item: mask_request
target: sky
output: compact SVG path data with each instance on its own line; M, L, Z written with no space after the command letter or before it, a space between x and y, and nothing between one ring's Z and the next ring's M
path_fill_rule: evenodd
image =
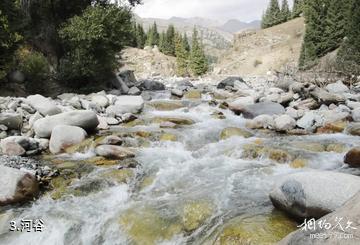
M140 16L144 18L170 18L174 16L187 18L190 17L201 17L223 21L231 19L237 19L243 21L249 21L262 19L261 18L262 13L268 4L269 0L143 0L143 4L136 7L135 12ZM289 0L290 4L293 0Z

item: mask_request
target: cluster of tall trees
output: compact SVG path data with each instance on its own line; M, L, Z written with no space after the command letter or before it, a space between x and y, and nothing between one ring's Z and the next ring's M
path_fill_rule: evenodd
M203 44L196 28L195 27L191 39L191 46L186 33L182 34L177 31L173 25L169 25L166 31L159 33L157 25L155 22L148 30L146 34L141 24L133 24L133 33L135 33L135 40L132 44L133 47L144 48L144 46L157 46L160 52L170 56L176 57L176 72L178 76L201 75L205 74L209 68L207 57L206 57Z
M26 76L26 82L33 83L40 83L41 78L52 78L63 81L67 81L72 85L82 86L89 81L101 81L111 76L117 64L116 55L124 46L128 45L133 36L131 32L132 14L129 5L115 3L109 0L50 0L46 1L40 0L0 0L0 82L10 81L8 76L12 71L20 69ZM133 6L141 2L139 0L126 0Z
M306 21L306 30L299 63L301 68L308 68L315 64L318 59L328 53L339 48L337 63L342 70L349 72L360 72L358 68L360 64L360 1L356 0L344 0L340 1L336 0L306 0L305 3L304 10Z
M289 20L300 16L303 11L304 1L306 0L294 0L294 2L292 10L291 11L287 0L282 0L281 8L278 0L270 0L269 6L267 8L262 17L262 23L261 21L262 28L269 28L269 27L283 23Z

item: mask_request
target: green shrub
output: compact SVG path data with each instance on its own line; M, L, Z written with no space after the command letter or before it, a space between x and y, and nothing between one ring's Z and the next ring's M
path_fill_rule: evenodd
M60 60L59 69L60 78L68 82L76 87L81 87L83 81L100 81L104 80L112 74L118 64L116 56L127 43L132 34L131 29L131 13L129 9L112 5L103 6L97 5L86 8L81 16L76 16L68 20L59 33L64 45L65 51L65 56Z
M33 83L38 83L44 81L48 78L50 73L49 68L49 64L46 58L42 53L34 51L30 51L26 49L21 49L17 52L17 56L19 61L19 69L25 74L26 78L27 81Z

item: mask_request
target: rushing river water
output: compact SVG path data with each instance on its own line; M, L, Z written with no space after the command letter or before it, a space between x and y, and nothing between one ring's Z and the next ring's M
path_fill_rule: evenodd
M311 144L318 143L329 146L349 148L360 143L358 138L341 134L306 136L283 136L259 131L251 138L235 137L220 140L219 135L224 128L231 127L244 128L245 120L227 110L221 110L204 102L192 102L186 107L171 111L158 111L147 106L141 115L144 119L159 116L188 118L194 120L195 124L174 129L160 129L158 124L141 125L132 127L115 127L112 132L129 132L144 131L158 133L163 131L175 135L177 141L163 141L151 140L149 144L139 148L135 159L139 164L135 170L135 174L127 184L104 180L103 173L117 167L94 167L71 185L79 185L92 182L86 195L65 195L54 201L47 192L39 199L25 206L9 209L4 212L10 219L18 222L22 219L43 219L45 228L42 232L6 232L0 236L0 244L12 245L89 244L242 244L238 239L242 232L256 244L271 243L281 238L296 228L296 224L279 212L275 211L268 197L274 183L280 176L299 171L307 171L311 168L341 171L351 171L343 167L343 154L332 151L312 151ZM264 155L252 157L244 157L244 150L251 145L263 145L288 152L306 161L306 165L299 168L290 167L289 162L281 163ZM81 160L93 156L91 149L88 153L59 156ZM225 119L216 118L212 115L216 110L224 113ZM157 99L168 99L168 95L159 95ZM251 233L257 233L258 238L251 237Z

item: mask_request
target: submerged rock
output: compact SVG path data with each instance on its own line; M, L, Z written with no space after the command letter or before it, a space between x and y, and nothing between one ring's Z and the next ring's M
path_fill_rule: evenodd
M223 140L230 138L234 136L240 136L246 138L252 137L253 135L252 133L246 130L240 128L230 127L222 130L220 134L220 139Z
M101 145L95 148L95 151L98 156L102 156L107 158L114 159L122 160L124 159L131 158L135 157L135 153L129 149L124 147L111 145Z
M133 208L126 211L122 214L119 220L119 223L121 227L127 234L129 238L134 244L151 245L156 244L162 241L170 240L174 236L181 233L182 229L181 224L175 220L167 217L163 217L155 210L151 208L147 207L140 207L136 208Z
M160 141L177 141L177 136L173 134L167 133L163 134L160 138Z
M269 214L261 215L257 215L249 217L244 218L240 217L239 218L235 218L225 225L221 232L218 236L214 244L215 245L226 245L265 244L274 244L282 239L291 232L297 229L297 224L282 213L276 211Z
M12 168L0 165L1 178L0 179L0 206L18 203L30 200L38 194L39 190L39 186L35 176L27 172Z
M153 106L156 110L165 111L170 111L178 109L183 108L186 106L180 101L153 101L147 104L149 104L152 108Z
M341 173L326 171L311 171L292 174L282 177L276 184L276 185L270 194L270 198L274 206L297 218L319 218L335 210L340 207L360 190L360 178L352 175Z
M191 90L189 91L184 93L184 94L183 98L192 100L201 99L201 92L198 90Z
M56 126L61 125L77 126L87 131L95 130L99 123L97 116L94 112L90 111L83 111L72 111L59 114L40 119L35 122L34 127L35 132L38 137L45 138L50 138L52 131Z
M205 201L193 201L188 203L187 202L184 206L183 211L183 224L185 231L190 232L199 228L207 219L211 217L213 212L213 208L211 204L209 202Z
M171 122L178 125L191 125L195 123L193 120L186 118L168 117L156 117L152 119L153 124L154 123L159 123L159 124L163 122Z

